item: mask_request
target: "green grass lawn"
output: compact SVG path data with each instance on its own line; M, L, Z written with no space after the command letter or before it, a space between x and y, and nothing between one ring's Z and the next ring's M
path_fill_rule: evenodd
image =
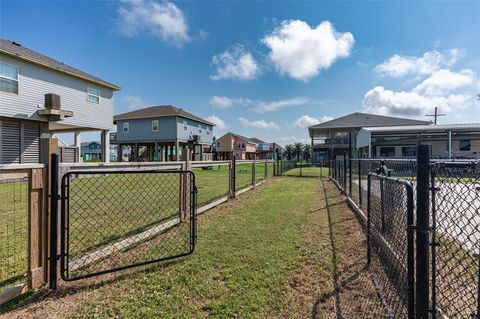
M225 211L209 218L198 226L198 244L194 254L178 261L152 267L150 271L135 272L99 290L93 298L77 306L74 317L107 317L118 316L128 318L194 318L208 316L219 318L244 317L268 318L270 306L285 294L289 276L301 259L297 248L302 240L309 217L308 213L314 200L315 180L309 179L292 182L287 178L283 178L262 189L239 197L239 203L233 210L231 206L224 207ZM281 192L283 196L275 196Z
M98 248L131 236L173 218L179 216L178 197L180 182L179 176L175 174L113 174L109 175L93 175L87 178L75 178L70 181L69 241L70 260L74 260ZM27 182L9 184L0 184L0 239L0 290L24 281L27 268L27 227L28 205ZM197 189L197 205L200 207L228 194L229 180L228 165L215 166L210 171L194 167ZM237 164L237 189L251 185L252 171L252 164ZM265 164L257 166L257 179L264 176Z
M12 182L0 184L0 292L4 289L27 280L26 276L28 267L28 221L28 185L27 181L12 181Z
M324 177L328 176L328 168L326 167L303 167L301 168L295 168L291 170L286 171L283 175L290 176L313 177L319 177L323 176Z

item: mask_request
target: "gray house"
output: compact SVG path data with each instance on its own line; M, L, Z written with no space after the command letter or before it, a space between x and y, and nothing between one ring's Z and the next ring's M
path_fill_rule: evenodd
M343 154L348 150L350 141L349 137L351 132L351 143L355 156L364 157L382 158L393 157L399 158L416 156L416 145L420 144L429 145L432 158L480 158L480 123L464 124L452 124L434 125L430 122L402 118L360 113L355 113L309 127L309 133L312 140L314 160L330 159Z
M333 159L337 156L342 155L348 151L350 140L349 141L350 134L352 138L351 143L354 148L356 144L356 137L359 131L363 128L377 127L398 126L428 125L432 122L401 118L356 112L351 114L344 116L312 126L308 128L313 150L313 160L318 161Z
M111 140L111 143L117 144L117 160L142 161L168 161L184 159L187 147L193 150L191 160L206 160L204 150L205 146L210 147L213 141L213 128L214 124L175 106L169 105L164 105L145 108L121 114L114 116L114 122L117 126L116 140Z
M11 41L0 39L0 164L23 163L48 163L51 138L52 133L71 133L75 134L76 160L81 156L78 151L81 141L81 132L90 131L101 131L103 152L108 154L109 146L109 133L113 126L112 122L113 114L113 93L121 88L105 81ZM103 156L107 162L110 156Z

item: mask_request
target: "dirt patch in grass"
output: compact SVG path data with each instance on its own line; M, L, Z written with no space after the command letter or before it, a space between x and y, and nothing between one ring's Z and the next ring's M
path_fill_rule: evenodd
M285 298L287 306L283 309L277 310L277 317L302 318L377 318L383 311L370 277L366 263L366 237L354 214L347 206L345 199L331 182L326 179L317 185L317 198L311 211L309 225L302 249L304 257L302 265L297 268L289 283L288 292Z

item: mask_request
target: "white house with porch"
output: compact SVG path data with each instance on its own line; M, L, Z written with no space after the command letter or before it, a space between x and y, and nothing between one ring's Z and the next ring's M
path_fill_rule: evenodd
M102 154L109 154L109 135L113 125L114 92L120 90L119 86L110 83L27 48L18 43L0 38L0 164L44 163L48 163L49 153L56 150L57 145L51 145L52 141L51 136L56 133L73 133L76 148L75 161L80 159L81 132L101 131ZM110 156L102 156L104 160L108 163Z

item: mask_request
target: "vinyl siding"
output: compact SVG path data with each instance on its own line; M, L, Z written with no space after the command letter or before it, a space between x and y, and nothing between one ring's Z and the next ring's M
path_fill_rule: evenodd
M117 122L117 143L137 142L170 141L177 139L177 127L176 116L171 117L151 118L141 119L123 120ZM152 120L158 120L159 126L159 131L152 131ZM129 122L129 132L124 134L123 130L123 122Z
M177 132L178 139L182 141L186 141L191 140L193 135L200 135L200 142L207 144L213 144L213 127L210 125L208 125L195 121L181 117L177 117ZM187 130L184 129L185 123L187 124ZM201 130L201 133L198 131Z
M0 61L12 65L19 67L19 94L13 94L0 91L0 116L46 121L45 118L37 115L37 110L44 107L44 95L47 93L52 93L60 95L61 99L61 109L74 112L74 116L60 121L61 124L72 125L85 128L102 129L110 130L113 126L113 91L109 89L72 76L46 68L8 56L0 54ZM100 103L98 104L87 101L87 87L91 87L100 91Z

